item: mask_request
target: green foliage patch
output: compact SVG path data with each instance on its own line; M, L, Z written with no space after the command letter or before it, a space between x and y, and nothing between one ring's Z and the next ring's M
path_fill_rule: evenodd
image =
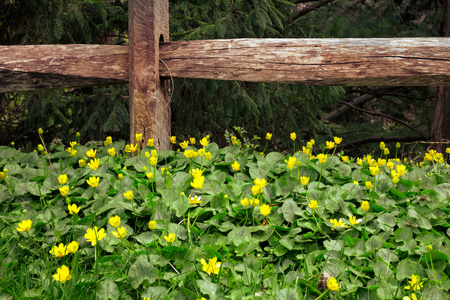
M81 144L73 141L68 148L61 143L39 148L37 152L23 153L8 147L0 148L0 298L79 299L349 299L448 299L450 288L449 272L450 198L449 167L443 155L430 150L419 164L397 160L398 152L383 145L379 157L350 158L334 152L339 139L327 143L323 153L310 153L315 141L293 147L302 151L285 154L276 152L262 153L253 150L234 136L229 136L229 146L220 148L206 137L198 141L183 142L179 151L174 137L172 150L158 152L149 140L147 144L126 145L124 141Z

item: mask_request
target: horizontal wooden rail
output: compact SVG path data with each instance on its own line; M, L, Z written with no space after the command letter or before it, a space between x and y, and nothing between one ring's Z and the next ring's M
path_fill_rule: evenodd
M450 85L450 38L391 38L387 39L251 39L184 41L161 44L160 49L160 59L165 63L160 65L160 75L165 76L258 82L273 82L318 85L344 85L359 86L363 85L380 86L417 86Z
M245 39L186 41L160 43L160 77L194 78L258 82L272 82L317 85L325 85L416 86L450 85L450 38L391 38L387 39ZM108 84L128 81L129 67L128 47L108 45L34 45L30 46L0 46L0 92Z
M8 92L55 88L75 87L127 82L129 70L128 61L128 46L102 45L74 45L38 45L16 46L0 46L0 92Z

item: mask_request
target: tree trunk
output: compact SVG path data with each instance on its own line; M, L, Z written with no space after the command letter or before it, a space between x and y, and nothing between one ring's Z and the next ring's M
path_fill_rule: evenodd
M432 127L431 132L432 141L436 143L433 148L439 152L444 152L446 148L450 146L450 86L437 86L434 110ZM446 37L450 37L450 0L444 0L444 17L441 35Z

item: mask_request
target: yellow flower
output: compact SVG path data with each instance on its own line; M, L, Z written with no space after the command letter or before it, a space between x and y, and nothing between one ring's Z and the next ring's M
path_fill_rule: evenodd
M196 143L196 139L193 137L192 136L189 140L192 145L194 145Z
M418 300L417 296L413 293L412 294L412 300ZM411 300L411 298L407 296L405 296L401 299L404 300ZM421 296L420 299L421 300L423 299L423 296Z
M197 169L193 169L188 172L195 178L193 179L201 177L204 171L204 170Z
M380 142L379 146L381 150L384 150L385 148L385 144L382 140L382 142Z
M388 148L385 148L383 151L385 155L388 155L390 152Z
M397 165L396 170L399 175L399 177L402 177L407 171L406 166L404 165Z
M154 142L153 139L148 139L147 144L148 147L153 147Z
M169 243L171 243L175 241L175 233L171 233L167 236L166 234L164 237L165 240Z
M318 158L319 163L325 163L327 159L327 155L320 153L322 154L318 154L317 156L317 160Z
M367 201L363 201L361 205L361 207L364 211L368 211L370 207L369 204L369 202Z
M206 152L205 154L205 158L209 160L213 157L212 156L210 152Z
M396 144L396 147L397 149L401 147L401 145L398 141Z
M174 144L176 143L176 136L171 136L170 141L173 145Z
M295 165L297 160L296 158L291 156L291 158L290 156L287 162L287 168L291 170L293 169Z
M78 162L80 168L81 167L82 168L86 165L86 161L84 159L80 159Z
M193 158L194 154L194 150L190 149L184 151L184 156L189 159L189 158Z
M345 227L345 225L342 220L343 219L339 219L339 221L338 221L335 219L330 219L330 224L331 222L334 226L332 227Z
M356 162L360 167L362 165L363 161L359 158L357 158L357 162Z
M309 209L316 210L318 207L318 202L315 200L311 200L309 204L307 205L311 208Z
M209 274L207 275L215 274L219 274L220 269L221 265L221 262L217 262L217 257L213 257L215 258L209 259L208 263L203 259L201 259L201 263L203 266L203 271L204 271Z
M63 197L67 196L69 192L69 188L68 186L64 186L59 189L60 193Z
M19 223L17 228L15 228L19 231L26 232L30 230L32 225L32 221L28 219L29 220L24 220L20 223Z
M186 149L188 147L189 143L188 141L184 141L178 144L180 145L182 149Z
M356 220L356 216L350 215L349 216L349 222L353 225L355 225L359 223L360 221L361 223L361 219Z
M125 191L124 196L127 200L131 200L133 197L133 192L130 190L126 192Z
M392 170L394 168L395 164L394 162L390 160L386 165L388 169Z
M349 156L342 156L341 158L344 163L347 163L349 160Z
M95 149L91 149L87 151L86 155L90 158L95 158L96 154L96 150Z
M44 150L44 146L43 148L42 144L39 144L38 146L38 150L39 152L43 152Z
M122 180L123 178L123 174L118 174L118 180Z
M41 128L39 128L38 131L39 134L43 134L43 129Z
M73 157L76 157L78 153L77 150L73 150L71 153L72 158Z
M307 185L309 183L310 177L303 176L301 177L300 178L301 184L303 185Z
M99 231L96 225L94 228L88 228L86 234L83 236L86 238L87 242L91 242L91 245L94 246L96 245L97 241L99 241L103 239L106 235L103 228L102 227Z
M68 267L64 265L62 265L60 269L59 267L56 274L53 274L53 279L62 283L64 283L72 278L72 276Z
M68 254L68 250L66 246L62 243L60 243L59 246L53 246L49 253L56 257L62 257Z
M246 198L240 200L241 205L245 206L249 205L249 200Z
M209 143L209 135L205 137L200 140L200 144L204 147L207 147Z
M294 132L293 131L290 135L291 140L295 141L297 137L296 133Z
M199 300L208 300L206 298L202 297L200 298L202 299L196 299Z
M99 158L95 158L91 160L88 164L89 167L93 170L95 170L99 168L100 164L100 160Z
M142 133L136 133L135 136L137 142L143 141L142 140Z
M156 221L152 220L153 221L149 221L148 225L149 229L154 230L156 229Z
M104 145L105 147L112 143L112 138L113 137L109 136L105 138L107 139L104 141Z
M379 167L377 166L370 166L369 168L371 175L375 176L379 174Z
M343 139L339 137L333 137L334 141L335 144L338 145L341 143Z
M73 149L70 147L65 150L70 154L72 153Z
M79 246L79 243L75 241L73 241L67 245L67 251L74 254L78 250Z
M420 282L420 277L419 275L415 275L413 274L411 278L411 281L409 281L409 286L407 286L404 288L408 290L412 288L413 291L420 290L423 286L423 282Z
M126 228L122 226L123 227L117 228L117 232L113 231L112 233L116 238L120 239L125 237L127 233L126 230Z
M358 185L359 185L359 182L355 180L351 183Z
M332 149L336 146L335 143L330 141L326 141L326 148L328 149Z
M152 156L150 159L150 165L155 166L156 165L158 160L157 157Z
M203 156L205 155L205 149L203 148L198 150L198 155L202 157Z
M340 287L339 286L336 280L336 279L331 276L328 280L327 282L327 286L330 291L338 291Z
M267 185L269 183L266 181L267 180L263 178L263 179L256 178L254 181L254 184L260 187L261 189Z
M196 179L194 175L194 180L189 184L195 189L203 189L204 179L206 179L202 176L201 176L197 178Z
M189 204L193 204L193 205L197 204L201 204L201 200L200 202L201 197L195 196L191 196L193 197L189 197Z
M5 179L7 175L6 172L0 172L0 180L4 180Z
M269 205L265 204L264 204L260 207L260 211L262 215L267 216L269 213L270 215L271 209L271 207Z
M116 216L110 217L109 220L110 225L111 225L115 228L119 226L121 223L121 219L117 214Z
M108 154L113 157L114 155L115 157L116 151L114 147L113 147L109 149L108 150Z
M365 183L365 188L369 190L372 189L373 186L372 183L373 182L367 181Z
M80 207L76 207L78 206L75 204L70 205L69 203L68 208L69 212L72 216L73 213L78 214L80 210Z
M136 145L130 144L127 152L129 152L133 153L137 151L138 145L137 143Z
M147 178L149 179L153 178L153 173L151 172L147 172L146 175Z
M266 135L266 140L271 140L272 138L272 133L267 132Z
M240 164L236 161L231 165L233 170L235 171L239 171L240 167Z
M259 199L255 198L253 198L249 200L250 204L254 207L257 207L259 204Z
M69 177L65 174L60 175L58 176L58 180L59 184L64 185L66 182L67 184L68 178Z
M89 185L94 188L98 186L99 184L99 182L100 178L98 177L91 177L87 180L86 181L88 184Z

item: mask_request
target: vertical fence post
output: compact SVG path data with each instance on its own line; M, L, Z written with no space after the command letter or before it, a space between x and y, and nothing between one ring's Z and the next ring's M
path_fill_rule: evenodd
M154 138L154 146L161 150L166 150L170 148L170 137L171 123L169 86L170 82L161 81L159 74L159 41L169 41L169 0L129 0L129 61L130 65L129 82L130 116L130 142L135 143L135 133L143 133L143 144L150 138Z

